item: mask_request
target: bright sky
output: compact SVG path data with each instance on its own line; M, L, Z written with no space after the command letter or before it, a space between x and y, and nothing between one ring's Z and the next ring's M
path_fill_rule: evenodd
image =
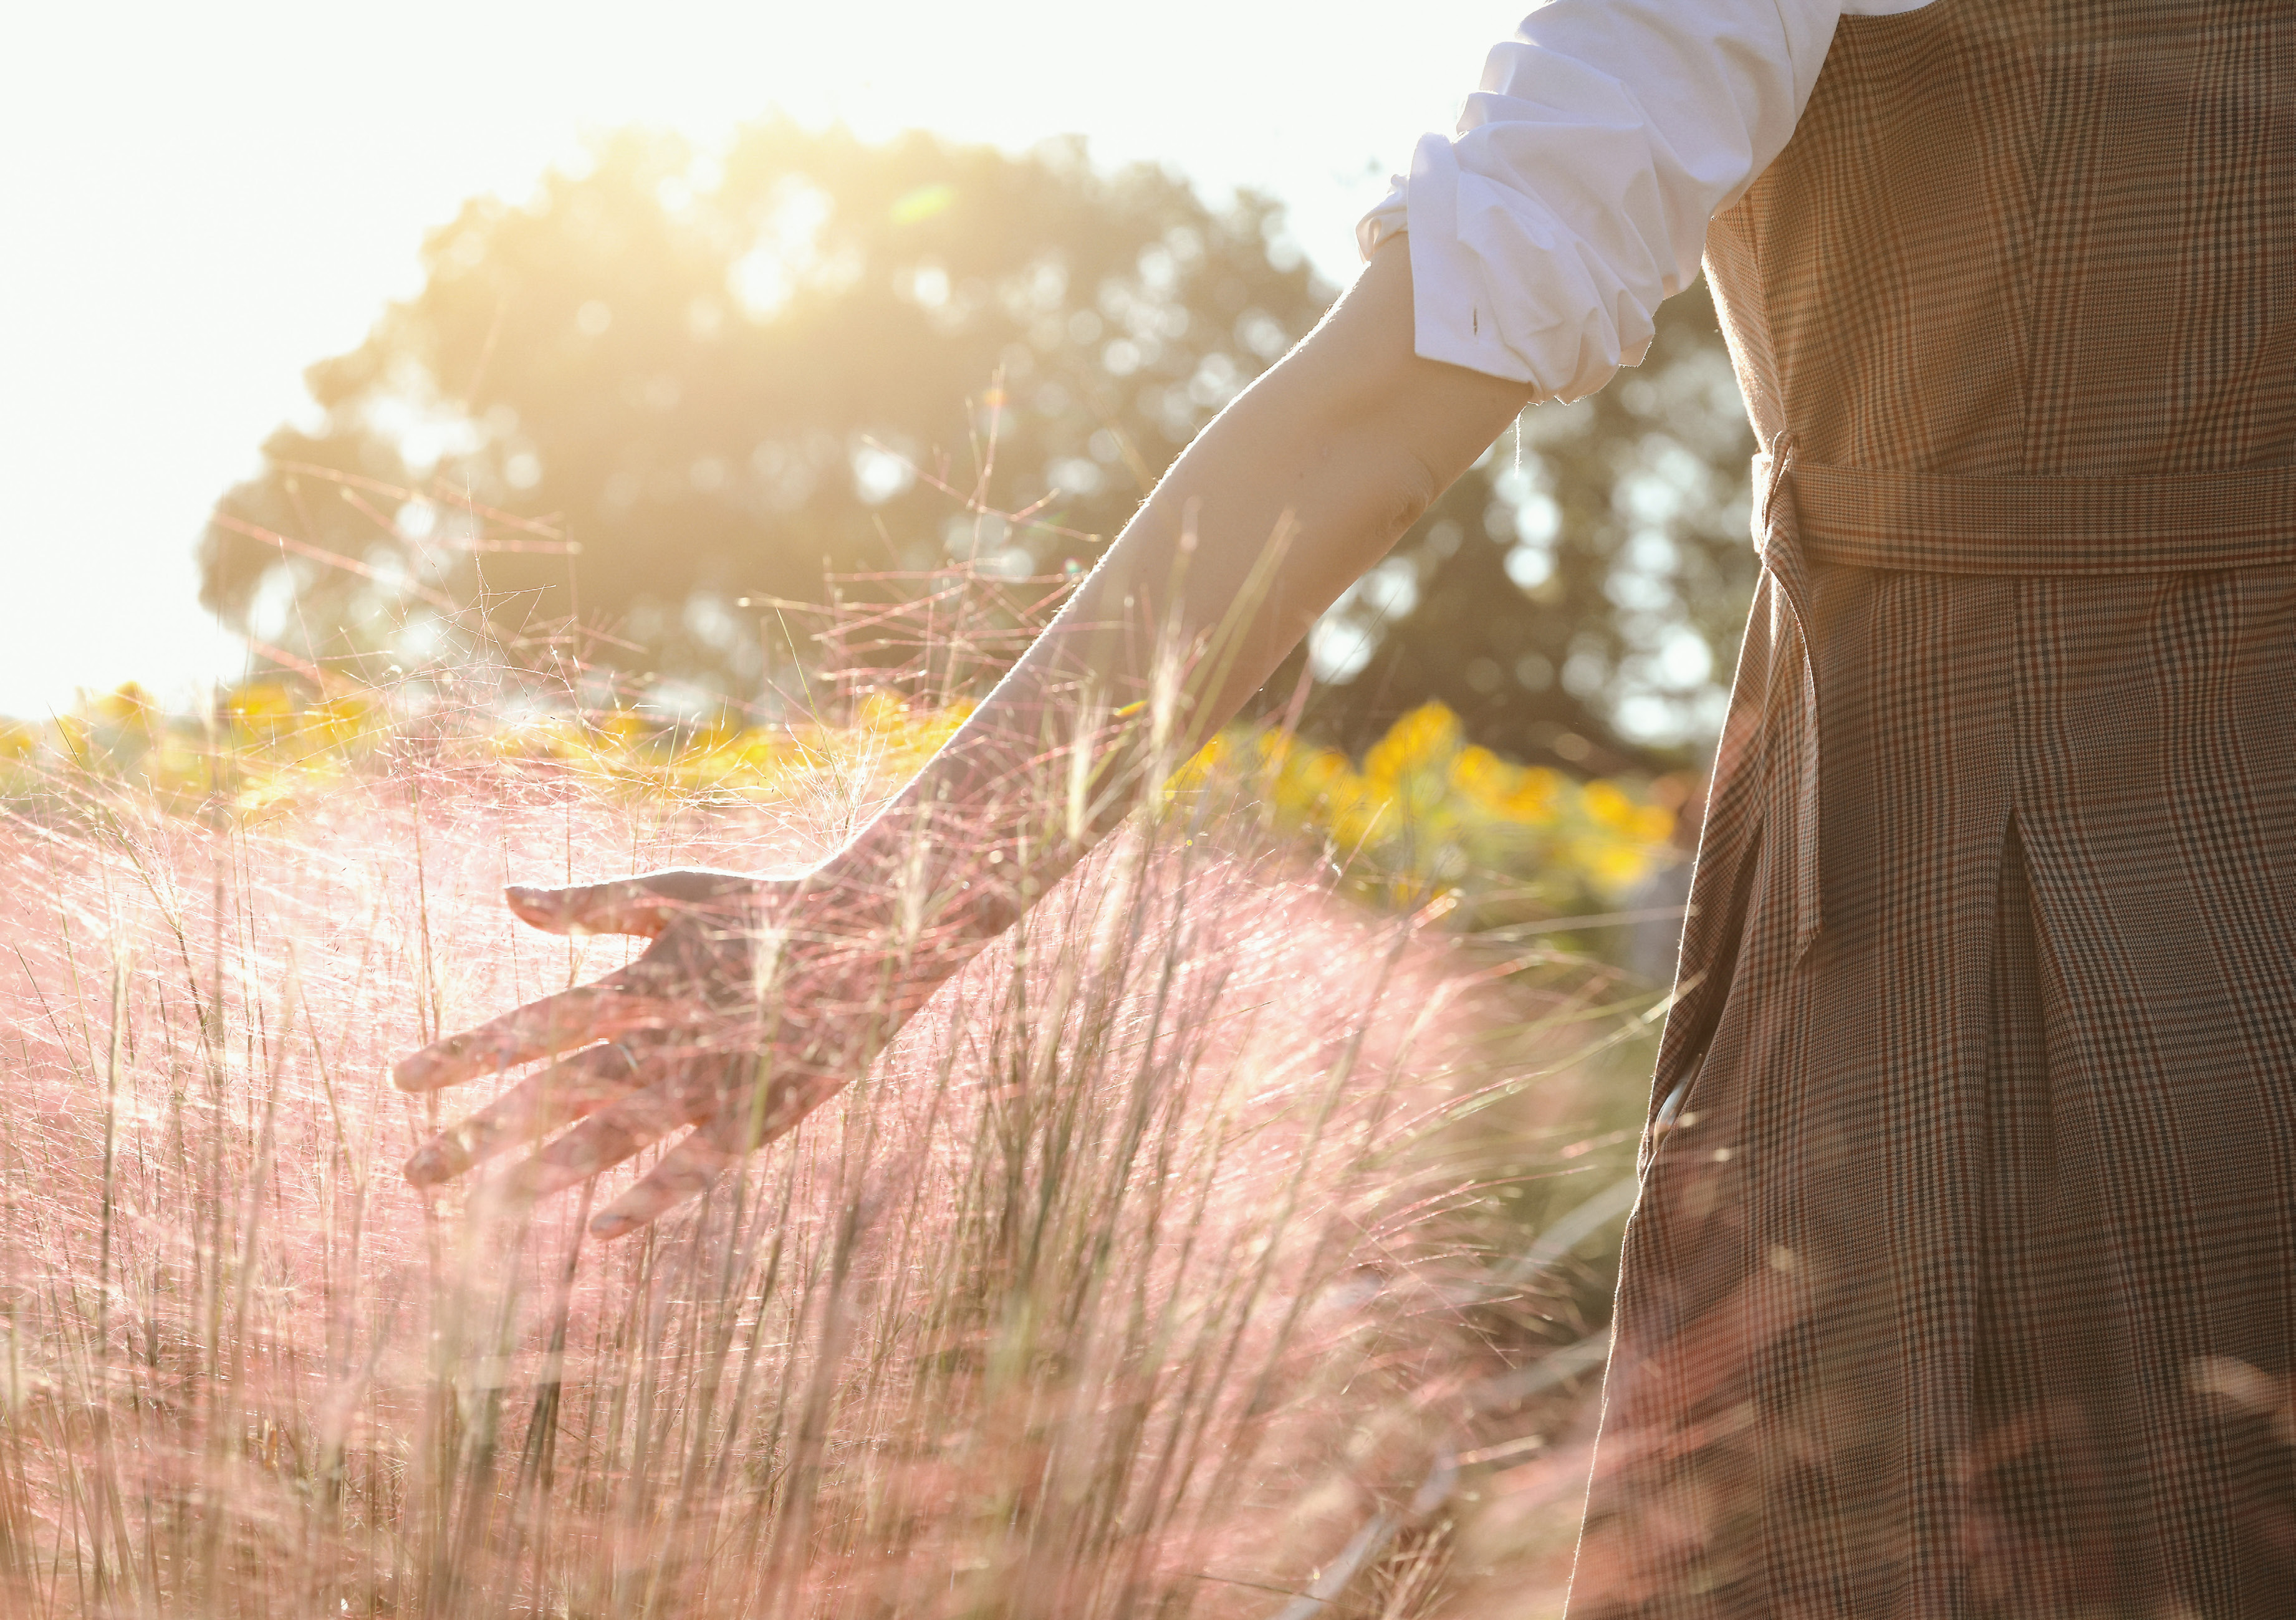
M582 132L634 120L677 127L707 142L777 103L815 124L840 118L867 137L914 126L1018 146L1056 133L1083 132L1100 158L1168 160L1213 189L1254 184L1287 200L1301 243L1332 280L1353 276L1352 225L1425 128L1449 127L1490 43L1510 32L1521 0L1329 1L1311 7L1259 0L1174 0L1136 10L1061 0L980 0L963 7L907 0L666 0L611 8L455 0L276 4L224 0L211 5L42 5L13 12L0 54L0 714L35 715L132 677L172 695L241 667L241 650L198 609L191 548L212 499L254 468L260 440L299 405L304 365L357 344L386 299L415 290L420 236L476 192L523 199L545 168L579 151Z

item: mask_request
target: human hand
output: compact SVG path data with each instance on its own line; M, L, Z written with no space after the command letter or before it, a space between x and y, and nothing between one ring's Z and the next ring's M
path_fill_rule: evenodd
M509 888L506 901L525 922L558 934L628 934L652 941L627 968L538 1001L413 1054L394 1069L400 1088L422 1092L547 1059L549 1065L517 1081L480 1110L430 1140L406 1162L406 1174L420 1188L449 1181L493 1156L566 1129L504 1179L512 1197L536 1198L582 1182L680 1130L693 1127L648 1174L595 1215L590 1230L602 1238L627 1233L699 1193L727 1163L786 1132L868 1063L923 995L903 990L876 933L859 925L849 888L825 870L781 878L685 869L568 889Z

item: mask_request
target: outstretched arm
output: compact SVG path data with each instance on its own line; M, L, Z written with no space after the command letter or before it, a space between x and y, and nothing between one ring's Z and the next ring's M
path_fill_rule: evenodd
M1314 331L1228 405L1179 458L1062 612L945 748L831 864L851 883L895 904L905 896L952 896L950 863L965 860L967 887L944 929L957 955L1005 928L1137 799L1233 716L1335 599L1373 565L1532 399L1530 388L1414 355L1410 258L1400 241L1383 248ZM1090 748L1088 804L1069 812L1063 782L1087 779L1066 756ZM1158 695L1159 661L1191 660L1185 677ZM979 859L990 847L1004 856L993 868Z
M545 1058L558 1059L418 1151L407 1169L418 1184L444 1182L494 1154L572 1125L516 1173L521 1190L537 1195L577 1182L690 1125L695 1128L593 1223L602 1236L631 1230L696 1192L729 1160L782 1133L863 1067L931 990L1004 929L1236 710L1347 585L1376 561L1533 397L1529 387L1415 356L1410 260L1400 244L1384 247L1314 332L1225 409L1183 454L1056 619L946 746L871 822L815 871L784 879L676 871L566 891L511 891L521 917L559 932L628 932L654 941L631 967L425 1049L398 1066L399 1085L426 1091Z

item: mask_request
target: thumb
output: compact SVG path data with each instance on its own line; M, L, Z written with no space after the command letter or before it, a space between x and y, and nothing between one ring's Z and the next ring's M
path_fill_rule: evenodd
M562 935L622 934L653 938L680 913L750 891L758 881L743 874L688 869L659 872L595 884L554 888L513 884L505 889L505 900L513 912L528 924Z

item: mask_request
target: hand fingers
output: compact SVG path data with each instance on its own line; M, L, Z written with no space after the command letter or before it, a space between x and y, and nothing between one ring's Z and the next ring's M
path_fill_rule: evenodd
M592 1235L601 1239L613 1239L652 1222L673 1208L698 1196L737 1155L720 1141L721 1133L714 1121L694 1130L668 1151L652 1170L592 1218L588 1227Z
M619 973L524 1006L463 1034L438 1042L402 1060L393 1071L398 1088L414 1092L437 1089L482 1074L493 1073L661 1022L668 1010L658 999L631 993Z
M625 1097L644 1082L644 1037L598 1046L521 1081L480 1111L432 1138L407 1160L404 1173L416 1187L428 1187L458 1176L477 1164L518 1144L536 1140Z
M699 1195L726 1165L791 1131L808 1113L839 1088L839 1081L831 1075L817 1072L783 1078L760 1096L752 1097L746 1086L725 1093L717 1112L672 1149L653 1169L592 1218L590 1231L601 1240L622 1236Z
M654 937L681 912L734 897L755 888L758 880L739 874L699 869L654 873L596 884L554 889L515 885L505 889L506 903L523 921L551 932L571 935L610 933Z
M715 1100L713 1088L682 1078L648 1085L597 1111L511 1172L504 1179L504 1191L514 1199L538 1199L581 1182L621 1162L684 1126L707 1119Z
M793 1129L811 1110L841 1087L842 1076L824 1069L786 1066L770 1072L752 1060L747 1060L744 1069L734 1071L711 1124L722 1146L739 1154L753 1151Z

